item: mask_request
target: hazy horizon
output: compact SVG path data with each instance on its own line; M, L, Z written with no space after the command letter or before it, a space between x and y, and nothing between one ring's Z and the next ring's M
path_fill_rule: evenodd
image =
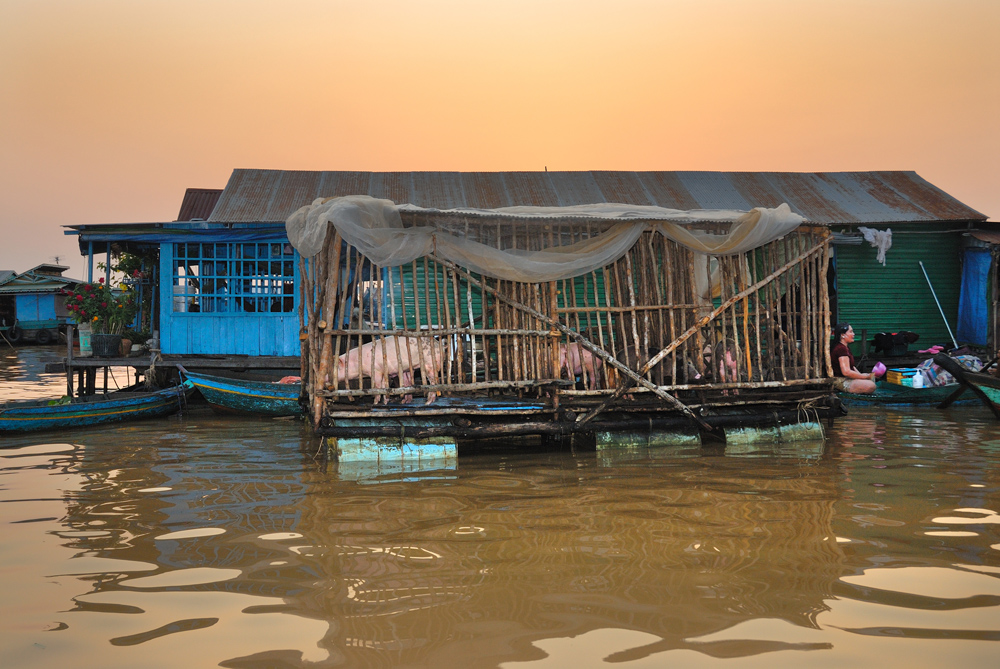
M1000 27L1000 3L987 0L930 1L622 0L614 5L586 0L373 2L218 0L212 2L0 0L0 71L3 104L0 268L21 271L59 257L71 276L83 277L84 260L61 225L175 220L186 188L223 188L234 168L381 171L643 170L830 172L909 169L993 220L1000 216L1000 52L990 41Z

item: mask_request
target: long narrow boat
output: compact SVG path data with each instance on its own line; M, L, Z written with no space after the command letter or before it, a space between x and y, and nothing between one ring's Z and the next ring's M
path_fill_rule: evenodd
M905 406L938 405L951 397L955 391L964 386L957 383L941 386L930 386L922 388L914 388L884 381L878 381L875 392L870 394L859 394L843 392L837 392L844 405L853 406ZM966 394L958 403L966 403L976 401L972 394Z
M302 414L302 409L298 402L301 392L301 383L284 383L254 381L214 376L189 371L181 367L182 376L188 379L214 409L224 412L235 412L266 416L292 416Z
M154 391L139 391L131 389L113 392L106 395L96 395L66 400L35 400L11 401L0 404L0 433L15 433L57 429L85 427L115 422L129 421L170 415L180 410L188 394L194 391L191 382L185 382L180 385Z
M955 377L961 386L969 390L986 406L991 410L996 418L1000 419L1000 378L981 372L974 372L969 370L957 361L942 352L933 357L935 364Z

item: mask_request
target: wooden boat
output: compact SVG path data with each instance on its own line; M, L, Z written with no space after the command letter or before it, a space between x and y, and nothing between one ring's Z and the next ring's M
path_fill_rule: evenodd
M939 405L950 397L957 390L962 388L961 384L956 383L942 386L930 386L922 388L914 388L884 381L877 381L875 392L870 394L861 394L842 392L837 393L844 405L853 406L904 406ZM970 395L958 401L964 403L975 400Z
M1000 419L1000 378L981 372L974 372L969 370L957 361L942 352L932 358L935 364L955 377L961 388L969 390L986 406L993 412L994 416ZM941 403L942 408L950 403L950 398ZM954 394L958 395L957 389Z
M186 382L181 385L154 391L142 391L132 388L101 395L95 395L63 400L31 400L6 402L0 405L0 433L10 433L85 427L114 422L128 421L170 415L180 410L188 394L194 391L191 382Z
M188 379L214 409L225 412L236 412L267 416L292 416L302 414L302 409L298 402L301 391L301 383L286 384L228 378L192 372L180 367L183 376Z

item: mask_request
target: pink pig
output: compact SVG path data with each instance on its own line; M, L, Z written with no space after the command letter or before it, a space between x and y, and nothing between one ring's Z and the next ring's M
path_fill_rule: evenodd
M438 373L441 371L445 353L442 343L436 339L426 338L389 336L365 344L340 356L337 371L338 384L345 384L349 380L371 377L373 388L388 388L390 376L399 376L401 387L413 386L413 370L422 369L424 383L436 386ZM425 404L431 404L436 400L437 392L431 391ZM374 403L388 402L388 396L377 395ZM412 401L412 395L406 395L404 401Z
M589 389L597 389L597 381L596 370L602 366L603 361L592 352L576 342L559 345L559 366L561 375L563 370L567 371L570 378L574 379L585 370Z

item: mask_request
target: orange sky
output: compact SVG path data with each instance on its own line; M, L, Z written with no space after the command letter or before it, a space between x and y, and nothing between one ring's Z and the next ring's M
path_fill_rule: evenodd
M1000 3L996 0L397 0L142 0L0 0L0 269L24 270L58 256L80 278L84 264L61 224L174 220L186 187L223 188L233 168L356 170L726 170L771 171L912 170L994 220L1000 220Z

